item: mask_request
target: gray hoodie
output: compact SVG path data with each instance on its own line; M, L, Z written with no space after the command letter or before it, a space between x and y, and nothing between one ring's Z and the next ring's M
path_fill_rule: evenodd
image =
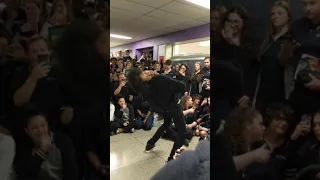
M210 141L204 140L199 143L194 151L186 151L181 154L178 159L170 161L153 176L150 180L174 180L178 179L185 180L210 180Z
M9 177L11 173L13 160L14 159L15 151L15 144L14 140L10 136L0 133L0 180L7 180Z

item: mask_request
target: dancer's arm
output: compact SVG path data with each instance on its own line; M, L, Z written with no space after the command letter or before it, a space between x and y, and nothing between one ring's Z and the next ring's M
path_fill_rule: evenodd
M170 85L170 86L174 92L185 92L186 88L186 84L184 82L173 79L169 79L168 77Z

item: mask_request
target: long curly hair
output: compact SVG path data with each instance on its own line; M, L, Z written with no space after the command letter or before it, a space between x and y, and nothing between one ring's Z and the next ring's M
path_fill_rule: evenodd
M142 72L143 71L139 68L132 68L127 76L128 83L128 87L136 94L140 93L138 92L146 93L144 87L143 82L139 76Z
M241 45L247 49L251 50L256 51L256 47L255 46L256 44L253 38L254 36L254 32L253 34L251 24L248 12L244 7L239 5L236 5L232 7L225 13L223 20L221 22L221 28L224 28L226 23L228 22L229 15L233 13L237 14L243 21L244 25L243 24L243 29L241 33L240 42L241 40Z
M189 96L183 96L180 100L180 104L182 108L183 112L184 110L188 110L190 107L187 106L187 101L193 97Z
M105 59L103 55L98 52L97 47L98 39L105 33L103 29L99 27L96 23L88 20L76 20L69 25L60 37L54 46L53 53L58 62L59 78L63 86L70 97L75 100L80 101L83 103L90 102L94 99L100 99L104 101L108 94L108 87L107 87L109 76L107 59Z
M248 108L236 107L236 108L231 111L231 112L226 118L225 134L230 138L231 142L232 151L234 155L239 155L244 153L247 151L244 143L245 141L243 134L244 131L246 126L247 125L252 123L254 118L261 114L256 109L252 108Z

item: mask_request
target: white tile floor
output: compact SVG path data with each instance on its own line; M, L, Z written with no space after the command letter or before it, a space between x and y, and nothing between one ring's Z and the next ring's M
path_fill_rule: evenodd
M111 142L110 147L110 158L111 176L111 180L149 180L165 163L173 146L173 142L167 140L161 139L156 143L156 146L153 151L149 153L145 153L144 151L146 143L153 135L158 127L154 127L151 131L137 130L131 134L120 134L110 137ZM198 142L198 138L193 138L190 145L187 149L194 149Z

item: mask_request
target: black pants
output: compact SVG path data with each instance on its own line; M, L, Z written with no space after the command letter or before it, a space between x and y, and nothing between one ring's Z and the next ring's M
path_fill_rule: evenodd
M154 144L160 139L164 132L164 131L168 131L167 130L171 124L172 120L173 120L174 123L176 128L177 128L177 135L174 141L174 144L170 154L168 160L172 160L176 150L180 148L184 143L185 137L186 125L183 114L182 109L178 108L176 109L171 111L164 114L163 115L164 119L164 123L160 126L154 135L148 142L148 144Z
M137 126L137 122L135 121L129 121L129 124L126 126L121 125L122 129L123 127L123 132L126 133L131 132L132 128L135 128L136 130Z
M116 132L118 128L122 127L121 126L120 123L115 121L111 121L110 124L110 132Z
M178 134L177 133L177 129L174 127L169 127L165 133L165 134L161 137L166 138L170 140L173 140L173 142L176 138ZM191 140L193 136L193 133L191 129L188 128L187 127L184 135L185 139Z

